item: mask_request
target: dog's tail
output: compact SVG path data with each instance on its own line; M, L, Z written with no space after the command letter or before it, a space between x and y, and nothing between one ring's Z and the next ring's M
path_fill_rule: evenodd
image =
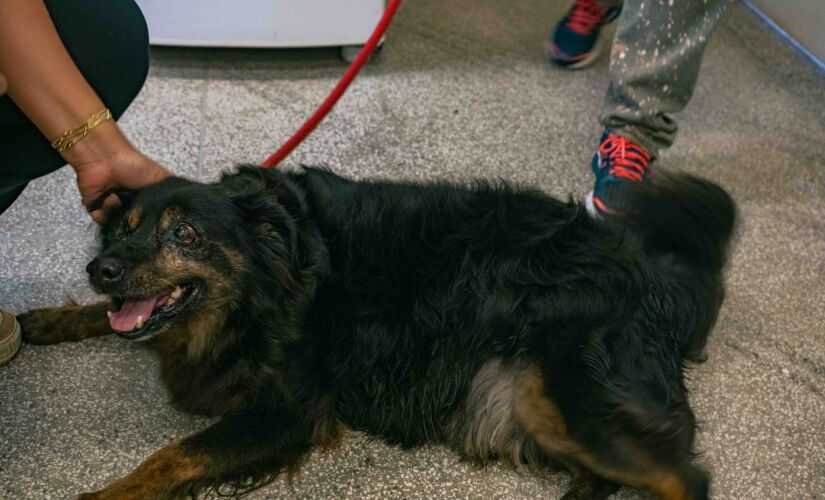
M636 234L641 236L646 250L653 255L672 255L689 264L712 272L721 270L726 261L728 247L733 231L736 218L736 206L729 194L721 187L711 182L686 174L657 171L652 182L640 185L632 194L631 208L626 218Z
M696 316L687 327L683 353L686 358L699 360L708 334L714 323L724 295L721 272L726 262L729 246L736 222L736 206L729 194L721 187L708 181L686 174L660 171L655 172L655 178L636 189L632 194L631 209L627 212L626 220L631 231L639 237L644 250L657 264L656 272L662 273L680 292L680 299L694 302Z

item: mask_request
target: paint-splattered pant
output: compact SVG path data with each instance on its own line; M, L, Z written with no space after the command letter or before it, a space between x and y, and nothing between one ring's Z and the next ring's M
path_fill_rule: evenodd
M610 81L602 111L601 122L607 128L643 146L655 156L660 148L666 148L671 145L677 130L677 123L668 115L683 109L692 97L705 47L709 38L729 4L731 0L616 0L599 0L605 5L615 6L623 3L610 60Z

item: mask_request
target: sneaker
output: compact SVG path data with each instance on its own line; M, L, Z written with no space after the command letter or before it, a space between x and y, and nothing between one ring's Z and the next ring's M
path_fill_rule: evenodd
M594 63L601 53L601 35L602 27L615 19L621 11L621 6L615 7L604 7L595 0L575 0L574 5L565 17L559 22L554 31L545 43L545 48L548 58L557 65L571 69L579 69Z
M645 149L629 140L606 130L602 136L599 149L592 161L591 167L596 178L594 189L587 197L586 204L589 213L596 217L624 212L627 207L627 187L630 183L646 181L653 158Z
M20 327L14 316L10 313L0 308L0 365L3 365L13 358L19 349L21 344L21 338Z

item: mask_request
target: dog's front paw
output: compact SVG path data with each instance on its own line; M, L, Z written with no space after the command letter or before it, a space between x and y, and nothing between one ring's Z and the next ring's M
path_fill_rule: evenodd
M107 318L108 303L103 303L87 306L73 305L54 308L36 309L21 315L17 318L20 325L23 339L26 343L45 345L68 341L77 341L96 336L112 333Z
M37 309L30 311L18 316L17 320L20 324L23 341L32 344L45 345L58 343L67 340L65 334L67 325L64 312L65 308L46 308L44 309Z

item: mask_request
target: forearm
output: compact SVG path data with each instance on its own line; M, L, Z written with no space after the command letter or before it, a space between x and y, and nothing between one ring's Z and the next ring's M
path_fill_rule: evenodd
M91 115L105 106L77 68L62 43L44 5L41 0L1 0L0 5L0 73L6 77L8 95L49 140L82 123ZM111 121L97 127L88 138L78 142L77 146L63 152L64 159L73 166L111 154L117 149L128 147L128 143Z

